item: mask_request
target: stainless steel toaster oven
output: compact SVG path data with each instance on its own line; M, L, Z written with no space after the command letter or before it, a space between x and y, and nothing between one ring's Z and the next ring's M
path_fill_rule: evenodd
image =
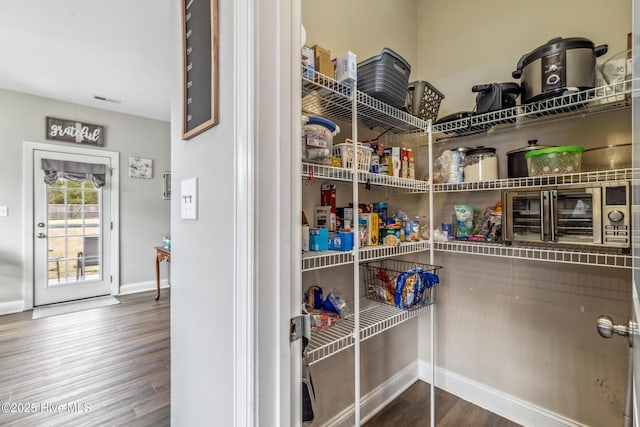
M502 194L503 210L503 237L506 242L543 242L553 244L564 244L598 246L617 248L630 248L631 237L630 186L628 181L619 181L579 185L569 187L543 188L520 190L504 190Z

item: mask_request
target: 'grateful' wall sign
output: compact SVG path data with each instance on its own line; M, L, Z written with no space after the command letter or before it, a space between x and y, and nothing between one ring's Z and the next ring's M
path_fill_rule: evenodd
M104 126L85 123L69 120L50 117L46 117L46 138L52 140L95 145L101 146L104 145L104 135L105 131Z

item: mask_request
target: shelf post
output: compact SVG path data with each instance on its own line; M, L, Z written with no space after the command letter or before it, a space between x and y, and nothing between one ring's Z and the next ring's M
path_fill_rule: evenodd
M432 119L429 119L427 123L428 147L428 151L429 191L429 228L430 226L429 243L430 248L429 255L429 263L434 266L434 248L433 235L434 231L433 222L434 209L433 204L433 145L433 128ZM430 304L430 353L432 377L430 388L430 423L431 427L435 427L435 380L436 376L435 363L435 304ZM436 291L434 286L434 297Z
M353 214L352 224L354 237L353 265L354 295L354 360L354 426L360 426L360 402L361 398L360 385L360 291L359 269L360 253L359 220L358 206L359 196L358 186L359 182L358 155L358 124L357 83L353 80L349 80L351 91L352 113L352 132L353 154L352 168Z

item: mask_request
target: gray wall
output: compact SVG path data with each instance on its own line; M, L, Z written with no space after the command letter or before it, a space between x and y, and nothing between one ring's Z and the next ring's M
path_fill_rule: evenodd
M45 116L51 116L104 125L106 129L106 143L103 149L120 152L120 269L121 285L133 284L155 280L154 260L155 256L153 246L162 244L161 236L169 234L169 201L162 200L162 171L170 169L169 123L24 94L0 89L0 139L3 149L0 158L0 205L9 205L9 217L0 217L0 303L22 299L24 252L24 233L29 232L29 224L25 224L25 214L23 210L23 141L55 143L45 139ZM128 160L131 155L152 159L154 172L151 180L128 178ZM167 274L163 267L163 275Z

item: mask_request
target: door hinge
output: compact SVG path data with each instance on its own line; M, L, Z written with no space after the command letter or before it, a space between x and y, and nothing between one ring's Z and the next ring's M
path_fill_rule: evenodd
M110 229L113 230L113 222L110 222Z
M300 339L304 336L310 339L310 316L307 314L303 314L294 317L290 319L290 343Z
M114 276L110 275L110 283L113 283L113 277Z
M113 176L113 172L114 168L109 168L109 175L112 176Z

